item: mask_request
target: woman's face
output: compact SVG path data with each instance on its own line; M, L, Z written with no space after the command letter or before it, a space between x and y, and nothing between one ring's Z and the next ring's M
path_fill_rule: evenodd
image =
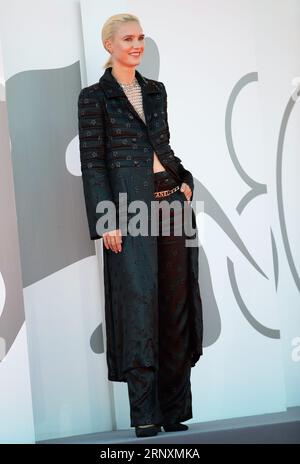
M125 23L121 25L115 33L112 40L107 40L106 44L107 48L110 52L114 63L118 62L120 64L124 66L135 66L139 65L142 56L144 52L144 37L143 31L140 26L138 22L134 21L130 21Z

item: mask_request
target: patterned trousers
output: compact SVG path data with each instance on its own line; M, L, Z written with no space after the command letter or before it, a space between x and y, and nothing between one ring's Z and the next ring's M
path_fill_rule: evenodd
M172 424L192 418L192 399L190 378L191 372L191 363L189 351L189 325L187 299L188 295L188 250L186 246L184 232L179 235L174 235L175 227L174 215L167 214L163 217L162 210L159 210L159 233L157 238L158 250L158 297L159 319L159 368L157 372L150 367L141 367L133 369L127 372L127 380L130 409L131 426L154 424ZM155 184L155 191L169 190L178 184L166 170L154 174ZM155 199L159 202L166 199L169 203L174 200L180 200L182 204L185 199L184 193L179 190L167 196ZM167 236L162 234L164 227L170 221L170 229ZM183 207L181 213L183 218Z

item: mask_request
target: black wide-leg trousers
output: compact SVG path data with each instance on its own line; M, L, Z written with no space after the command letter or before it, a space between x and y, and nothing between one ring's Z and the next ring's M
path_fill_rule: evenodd
M172 424L184 421L192 418L192 399L190 378L191 372L191 363L189 349L189 318L187 301L188 297L188 249L185 244L183 212L183 207L180 211L182 218L182 231L181 235L175 235L176 224L181 222L176 222L174 214L163 214L163 210L159 209L159 233L157 237L158 253L158 298L159 320L159 369L157 373L150 367L141 367L133 369L127 372L127 380L130 408L131 426L154 424ZM155 184L155 191L169 190L178 184L166 170L154 174ZM185 199L183 192L177 191L165 197L155 199L159 202L166 200L170 202L176 199L183 203ZM166 228L169 221L171 230Z

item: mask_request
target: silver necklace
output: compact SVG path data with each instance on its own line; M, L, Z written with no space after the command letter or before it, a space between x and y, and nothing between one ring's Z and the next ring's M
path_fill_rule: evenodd
M129 89L133 87L137 84L137 80L136 77L135 77L132 83L126 84L124 84L118 81L122 88L127 89Z

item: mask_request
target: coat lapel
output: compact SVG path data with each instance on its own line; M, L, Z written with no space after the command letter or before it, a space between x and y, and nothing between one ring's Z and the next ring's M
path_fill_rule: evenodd
M99 80L99 82L107 98L120 98L124 99L125 103L130 111L144 124L142 125L148 126L144 122L127 97L123 89L118 82L111 73L113 67L108 67L103 74ZM146 122L149 120L151 112L151 94L156 94L161 93L161 88L157 85L155 81L145 78L139 71L135 70L135 75L141 87L142 98L143 102L143 106Z

